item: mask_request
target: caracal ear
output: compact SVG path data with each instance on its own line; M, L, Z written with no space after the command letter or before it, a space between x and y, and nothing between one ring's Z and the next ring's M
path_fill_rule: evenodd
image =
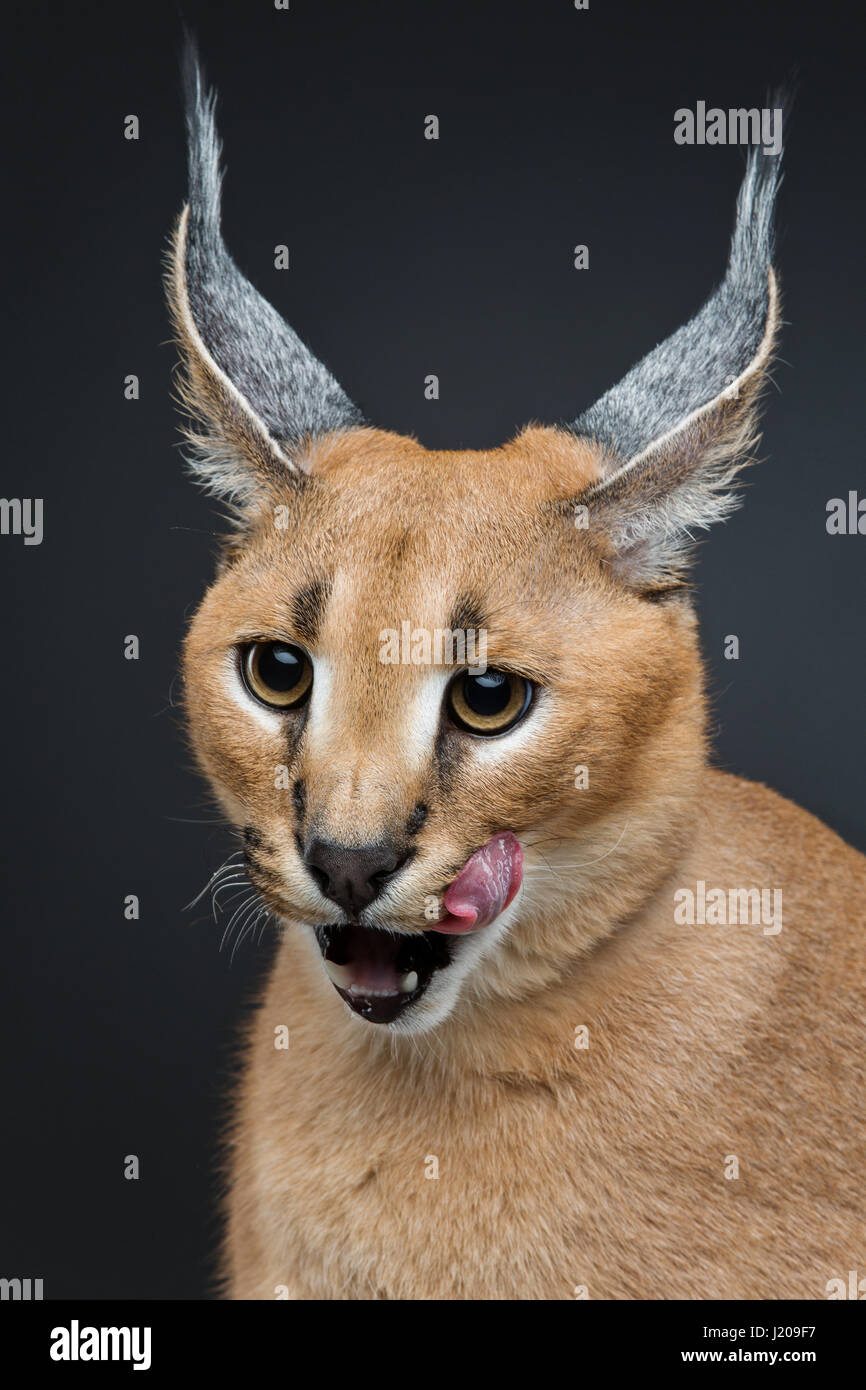
M645 592L662 591L682 583L694 542L694 532L728 516L741 500L730 491L733 478L750 459L758 440L758 405L774 349L779 320L779 293L772 265L774 204L780 177L780 157L753 150L739 196L726 278L697 315L649 354L570 427L575 434L599 444L605 456L605 475L579 498L589 509L589 527L603 533L615 572L632 588Z
M167 277L168 300L182 359L181 400L199 428L186 432L193 447L192 470L209 491L231 504L238 513L273 480L284 483L288 475L297 474L311 437L363 424L363 417L328 371L238 270L222 240L220 146L215 126L213 94L206 92L193 40L187 39L183 63L188 141L189 197L175 232Z

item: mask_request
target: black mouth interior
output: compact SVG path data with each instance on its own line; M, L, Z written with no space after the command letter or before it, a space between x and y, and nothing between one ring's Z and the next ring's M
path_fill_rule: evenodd
M431 931L409 934L400 934L350 923L316 927L315 934L325 961L346 969L345 982L331 981L339 994L354 1011L372 1023L389 1023L423 995L435 970L448 966L452 961L453 941L447 934ZM418 982L412 983L413 972ZM357 976L357 982L348 978Z

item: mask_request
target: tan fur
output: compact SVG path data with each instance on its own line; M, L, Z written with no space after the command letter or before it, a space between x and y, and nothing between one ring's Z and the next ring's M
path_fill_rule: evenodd
M581 1286L592 1298L825 1297L827 1280L866 1267L862 1082L866 861L815 820L768 790L707 769L702 671L693 612L684 596L650 604L614 579L604 542L572 527L566 504L602 474L594 449L555 430L531 429L500 450L441 454L384 431L352 431L310 445L307 486L271 484L192 623L185 654L186 699L195 750L231 818L261 835L266 900L287 925L263 1000L250 1025L232 1136L224 1289L236 1298L467 1298L572 1298ZM431 810L414 859L379 911L381 925L423 930L425 895L442 892L461 863L496 830L512 829L526 847L526 879L509 932L466 983L451 1015L429 1033L400 1034L350 1015L326 977L307 922L326 921L296 849L290 793L274 784L281 764L306 780L312 813L335 840L370 843L424 800ZM512 666L546 687L534 730L491 758L469 747L442 779L417 729L429 669L378 661L381 628L447 626L454 601L468 593L488 612L490 666ZM327 668L329 718L309 728L296 756L283 730L245 708L231 667L234 644L257 636L292 640L292 595L322 576L332 586L312 655ZM766 936L759 926L674 925L674 892L702 880L712 887L780 887L784 901L783 931ZM590 788L574 789L575 766L589 766ZM289 1027L289 1050L274 1048L275 1028ZM574 1047L578 1026L588 1028L589 1048ZM730 1155L739 1159L739 1178L724 1177Z

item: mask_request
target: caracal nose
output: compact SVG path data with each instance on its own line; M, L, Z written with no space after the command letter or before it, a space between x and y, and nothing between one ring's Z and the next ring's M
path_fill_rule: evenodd
M306 846L303 857L308 870L322 892L351 916L356 916L381 893L387 880L405 861L406 856L400 853L394 845L387 842L356 847L350 847L319 839L312 839Z

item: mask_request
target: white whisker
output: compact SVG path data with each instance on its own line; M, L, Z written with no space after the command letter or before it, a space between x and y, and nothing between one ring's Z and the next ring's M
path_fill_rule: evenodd
M623 839L628 828L629 822L627 822L614 846L596 859L575 864L558 864L555 869L549 865L546 866L548 871L556 873L557 869L566 870L570 870L588 867L601 862L615 852L619 847ZM530 865L529 868L533 870L543 870L543 866L537 865Z

